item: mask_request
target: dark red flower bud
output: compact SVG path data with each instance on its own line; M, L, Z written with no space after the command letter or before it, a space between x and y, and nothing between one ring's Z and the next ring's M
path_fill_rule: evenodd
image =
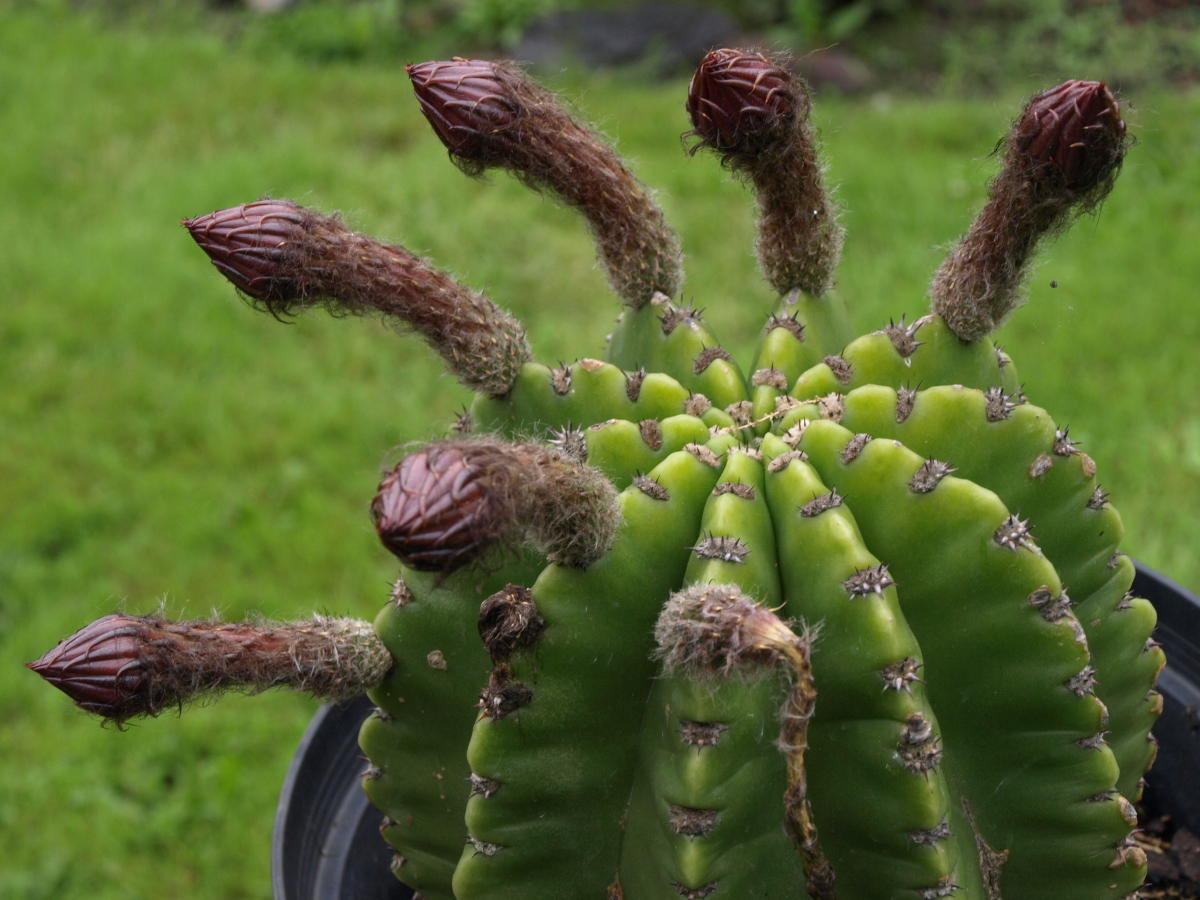
M306 211L290 201L262 200L186 220L183 224L217 269L240 290L252 298L262 301L295 298L300 289L288 274L287 262L291 246L304 238Z
M764 138L773 137L780 124L790 121L798 104L791 74L761 54L731 49L720 49L709 52L701 62L691 81L687 101L687 108L696 133L703 139L703 143L719 150L750 150Z
M449 61L434 61L407 65L406 69L423 113L447 148L453 154L468 158L478 156L485 145L487 137L510 127L518 116L519 108L499 78L497 64L483 60L455 58Z
M1121 156L1126 128L1119 111L1119 104L1103 82L1072 80L1032 97L1018 123L1015 137L1019 147L1034 160L1052 164L1060 171L1068 188L1085 192L1108 176Z
M477 470L459 447L434 445L409 455L382 480L372 505L372 511L380 541L403 562L414 569L449 573L473 560L497 536L492 500Z
M69 696L80 707L90 712L119 721L144 711L148 705L150 680L146 668L142 650L146 623L143 618L123 615L108 615L93 622L50 650L39 659L26 665Z

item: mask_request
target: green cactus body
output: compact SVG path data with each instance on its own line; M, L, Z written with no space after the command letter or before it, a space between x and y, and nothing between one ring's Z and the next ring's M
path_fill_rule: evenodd
M1012 364L987 334L1019 301L1020 274L1037 240L1104 196L1124 150L1124 126L1103 84L1073 81L1033 99L1015 126L987 205L933 281L933 314L846 341L845 310L830 288L842 234L821 179L803 86L770 58L721 49L706 56L688 94L695 134L755 186L760 206L758 261L781 299L745 375L693 308L675 305L681 270L678 242L644 189L602 141L511 65L460 59L409 67L426 116L467 172L502 166L582 211L625 310L601 359L549 366L530 361L524 329L508 314L415 256L285 201L261 201L184 223L221 270L252 300L279 316L319 303L396 317L423 336L477 395L454 429L460 435L414 451L384 477L371 508L381 540L407 566L373 632L365 623L274 630L118 616L101 619L31 666L91 709L118 721L180 703L196 688L287 683L336 699L368 689L378 709L361 727L365 792L381 813L396 876L431 900L746 900L1118 900L1133 897L1146 871L1131 804L1155 752L1148 733L1162 707L1152 685L1163 665L1150 604L1129 594L1134 568L1119 551L1122 523L1096 479L1095 466L1046 412L1024 401ZM72 653L99 667L72 686Z

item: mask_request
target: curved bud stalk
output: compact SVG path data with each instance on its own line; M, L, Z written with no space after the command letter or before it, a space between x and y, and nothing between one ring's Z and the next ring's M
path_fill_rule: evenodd
M765 277L782 296L797 290L818 298L831 288L843 241L843 229L837 221L835 208L824 184L814 134L809 119L811 104L804 82L778 62L758 53L731 49L713 50L702 60L690 84L687 106L700 147L709 147L721 154L724 163L753 182L758 198L760 213L757 253Z
M616 491L601 472L574 460L565 453L543 446L484 439L439 441L409 455L383 478L371 508L380 539L401 561L415 569L449 573L473 561L491 546L531 542L553 562L576 567L586 567L608 551L620 520Z
M932 307L963 341L978 340L994 330L1022 300L1020 288L1039 240L1064 228L1079 214L1095 210L1111 189L1127 148L1126 130L1116 100L1103 82L1071 80L1033 97L1010 130L1000 173L990 185L989 199L965 236L939 268L931 287Z
M654 628L658 651L666 671L699 680L763 673L782 666L792 683L780 715L781 729L778 745L787 759L787 780L785 824L789 836L803 858L808 894L814 900L832 900L836 895L833 868L822 850L808 796L805 757L808 746L808 726L815 710L816 692L810 661L811 635L798 635L773 612L756 604L733 585L697 585L672 595Z
M522 325L482 294L468 289L401 247L384 244L349 230L338 218L322 215L288 201L264 200L185 220L183 224L222 274L257 304L279 319L315 305L327 305L332 311L359 314L375 311L400 322L421 334L465 385L494 396L507 394L531 354Z
M657 293L675 296L683 274L679 243L647 189L636 180L609 145L599 135L576 120L552 93L537 85L513 64L457 58L447 61L432 61L406 67L422 110L455 161L467 174L478 175L490 168L508 169L533 189L551 192L586 216L613 289L631 308L641 308Z
M310 620L284 624L256 623L174 622L158 617L114 614L96 620L27 665L87 711L119 724L136 715L153 716L201 695L236 689L255 691L283 685L329 701L346 700L378 685L392 666L392 658L368 621L317 617Z

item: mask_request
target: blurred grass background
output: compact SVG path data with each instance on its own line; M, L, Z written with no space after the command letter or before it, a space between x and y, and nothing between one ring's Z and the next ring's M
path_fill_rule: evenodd
M0 7L0 376L0 708L1 898L269 897L269 838L277 789L314 704L286 693L236 698L132 726L126 735L98 726L20 666L86 622L116 609L142 613L162 604L172 617L300 616L314 610L373 617L394 571L366 515L381 466L401 444L437 435L467 397L421 344L372 321L308 317L286 327L242 305L176 223L181 218L269 194L344 213L355 227L428 254L527 322L539 357L554 361L595 354L616 310L577 217L501 176L479 184L462 178L419 117L396 53L311 55L273 24L251 21L238 41L181 13L115 17L64 4ZM1094 458L1127 523L1129 553L1193 588L1199 587L1200 447L1196 303L1200 274L1200 90L1150 78L1129 99L1137 143L1108 205L1047 248L1030 283L1031 300L1001 332L1033 401L1051 409ZM959 80L916 95L878 89L858 97L819 96L816 115L849 233L839 284L861 330L925 311L925 287L945 248L968 224L995 164L987 155L1026 95L1070 75L1105 78L1102 58L1088 71L1015 67L984 93ZM715 328L744 360L773 299L754 273L752 203L712 158L682 155L684 79L651 84L634 73L573 74L550 78L610 135L659 197L688 250L686 295L705 307ZM431 56L454 31L429 37Z

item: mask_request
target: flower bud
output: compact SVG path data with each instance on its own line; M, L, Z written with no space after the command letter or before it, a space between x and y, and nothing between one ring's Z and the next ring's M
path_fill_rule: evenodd
M760 54L730 49L718 49L708 53L701 62L690 83L687 101L687 108L696 133L702 138L702 143L721 151L752 152L763 139L775 139L782 123L785 130L796 109L798 100L790 73ZM806 97L800 95L799 102L806 105Z
M39 660L25 664L50 683L68 695L81 708L105 717L120 720L144 707L148 688L140 642L146 624L140 617L109 615L95 621L47 652Z
M1069 189L1086 192L1107 177L1122 155L1126 127L1120 116L1119 104L1103 82L1071 80L1037 95L1031 99L1015 129L1014 141L1032 160L1055 165Z
M496 536L492 502L484 485L462 449L456 446L435 444L409 455L383 479L372 504L372 513L381 542L405 564L417 570L449 573L474 559Z
M519 108L498 78L496 65L490 61L456 58L449 61L434 61L407 65L406 69L423 113L451 154L470 159L482 155L488 137L509 127L517 120Z
M294 299L301 291L291 276L291 268L287 263L291 246L303 240L305 232L305 210L290 201L262 200L184 220L183 224L217 269L242 292L259 301Z

